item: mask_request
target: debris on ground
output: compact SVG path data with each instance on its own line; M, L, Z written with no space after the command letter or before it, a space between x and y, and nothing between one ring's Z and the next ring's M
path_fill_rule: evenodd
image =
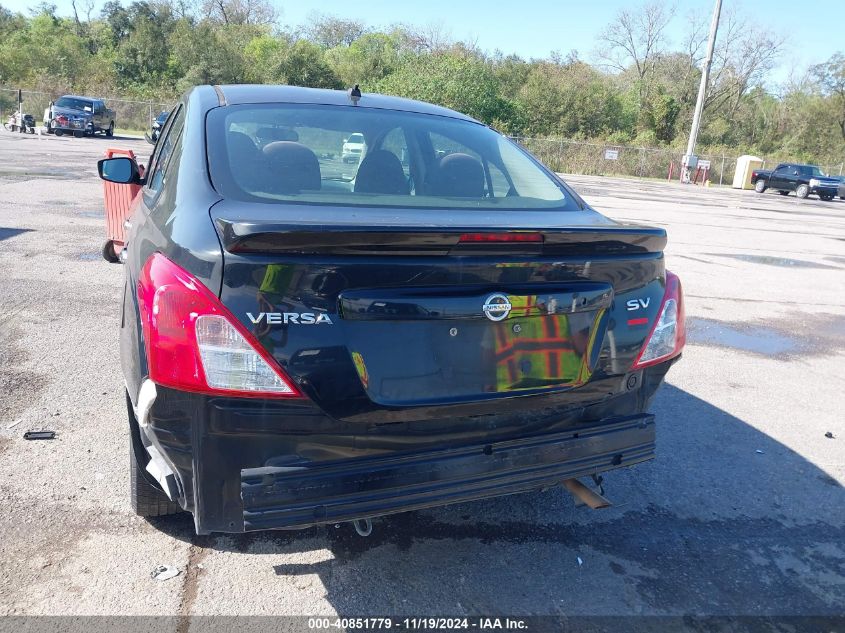
M56 436L56 432L49 430L42 430L40 431L29 431L25 432L23 436L25 440L53 440Z
M758 448L755 452L758 454L764 454L764 451L763 451L759 449Z
M580 568L583 564L583 560L579 557L577 557L577 561Z
M168 580L177 576L181 573L181 570L173 566L159 565L151 572L151 576L154 580L163 581Z
M830 439L834 439L835 438L834 434L830 431L829 431L825 433L825 437Z
M23 419L20 419L16 420L7 425L6 428L9 429L13 428L23 421L21 420Z

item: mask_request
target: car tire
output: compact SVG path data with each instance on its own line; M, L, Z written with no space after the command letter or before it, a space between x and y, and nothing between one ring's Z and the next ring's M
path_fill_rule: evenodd
M115 122L111 121L109 127L105 132L106 137L110 138L113 137L114 133L114 123Z
M806 199L809 195L810 191L809 186L805 184L800 184L796 189L796 196L801 199Z
M140 439L140 432L132 407L131 402L127 393L126 398L130 427L130 502L132 509L138 516L147 517L156 517L174 515L182 512L181 507L169 499L161 489L149 481L149 476L142 464L142 460L146 454Z
M779 194L784 196L788 196L790 192L789 191L779 190L778 192Z
M55 136L59 137L63 136L64 132L61 128L57 128L55 131Z
M765 192L766 188L767 188L765 179L758 179L755 184L755 190L757 193L761 193Z
M833 200L835 196L831 195L820 195L821 200L828 202L832 201Z
M75 130L73 133L74 138L83 138L84 134L84 132L80 130Z

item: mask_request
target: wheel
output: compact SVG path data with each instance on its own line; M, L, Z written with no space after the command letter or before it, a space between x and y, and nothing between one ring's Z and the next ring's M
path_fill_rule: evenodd
M153 483L143 464L147 461L147 455L142 444L138 424L133 412L131 402L127 393L126 398L130 429L130 503L133 510L138 516L151 517L174 515L182 512L181 507L167 497L157 484Z
M802 199L806 199L810 192L808 184L802 184L797 187L796 192L797 197Z
M114 123L115 122L111 121L109 127L105 132L106 137L110 137L109 138L113 137L114 133Z
M61 128L57 128L55 131L55 136L59 137L63 136L64 132Z
M104 245L102 251L102 255L105 260L110 263L120 263L119 256L115 253L114 244L113 240L107 240Z
M762 193L766 190L767 186L766 185L766 181L763 179L758 179L756 183L755 184L755 191L758 193Z
M833 195L820 195L821 200L828 202L833 200L835 196Z
M790 192L788 191L779 190L778 192L779 194L784 196L788 196Z
M84 132L81 130L74 130L73 133L74 138L81 138L84 136Z

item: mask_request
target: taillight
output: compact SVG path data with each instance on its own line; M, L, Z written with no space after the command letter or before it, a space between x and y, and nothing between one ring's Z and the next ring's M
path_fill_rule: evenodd
M138 296L150 379L160 385L193 392L244 397L295 397L301 395L275 360L263 349L255 338L200 281L162 255L157 253L149 258L142 270L138 285Z
M680 280L677 275L666 270L666 287L656 322L653 326L634 364L635 369L646 367L674 358L680 354L685 344L685 331L683 294Z

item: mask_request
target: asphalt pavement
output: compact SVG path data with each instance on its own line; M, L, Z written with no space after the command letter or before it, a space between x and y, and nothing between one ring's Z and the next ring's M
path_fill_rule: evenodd
M578 176L565 177L596 209L615 219L659 225L668 229L667 265L683 279L690 337L683 358L670 372L652 407L658 422L657 460L606 475L605 490L614 507L596 512L576 505L562 488L377 519L371 537L361 539L349 525L318 527L306 531L196 537L188 517L149 521L133 516L128 505L128 437L117 337L123 270L99 256L105 236L101 184L94 163L107 147L131 148L145 160L151 147L141 140L38 137L0 133L0 507L0 615L170 615L173 630L188 631L190 615L699 615L748 616L845 615L845 203L661 182ZM179 575L165 582L151 579L152 569L161 564L177 567ZM55 440L25 441L25 430L56 430Z

